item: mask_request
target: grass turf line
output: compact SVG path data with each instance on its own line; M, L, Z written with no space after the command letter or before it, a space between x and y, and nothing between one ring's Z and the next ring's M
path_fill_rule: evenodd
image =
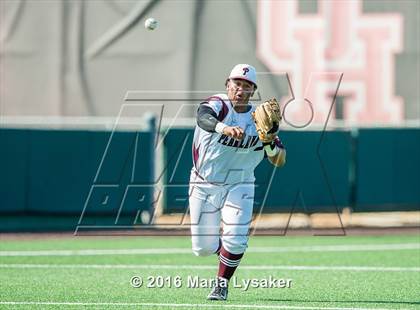
M92 306L88 308L115 308L114 303L144 303L149 305L140 308L168 309L168 306L156 305L163 303L215 305L204 300L209 290L205 288L194 289L185 287L187 276L199 275L205 278L213 277L217 269L217 260L216 256L203 258L190 254L174 255L125 255L62 257L0 257L0 264L18 264L22 263L57 264L173 264L175 269L153 269L146 270L118 269L35 269L24 269L4 268L0 269L0 301L75 302L93 303L98 302L112 303L108 306ZM298 307L312 307L409 309L420 308L420 301L416 292L420 291L420 272L376 272L294 270L242 270L240 266L236 275L238 279L274 277L292 279L292 289L277 289L251 288L247 291L231 287L227 304L236 305L256 305ZM247 253L240 264L249 265L368 266L409 267L420 267L420 250L385 251L359 252ZM94 238L75 237L62 239L19 241L8 240L0 245L0 250L93 249L181 247L190 248L190 239L184 237L162 238L158 237ZM263 237L251 238L250 246L283 246L347 244L387 244L420 242L418 236L364 237ZM131 288L129 279L134 275L143 277L152 276L182 276L184 285L180 288ZM175 266L188 264L215 265L214 270L178 270ZM14 305L13 308L33 308L35 305ZM57 305L50 305L47 309L64 307ZM71 305L71 308L84 308L82 305ZM0 308L11 306L2 304Z

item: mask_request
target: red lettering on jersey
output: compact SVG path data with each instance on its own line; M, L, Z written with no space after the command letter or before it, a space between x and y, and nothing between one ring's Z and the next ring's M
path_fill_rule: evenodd
M331 104L331 97L334 93L337 84L328 73L340 72L344 74L338 95L345 97L343 117L347 123L397 123L403 120L403 100L395 95L395 54L402 51L403 29L403 20L400 13L384 14L363 13L361 0L346 0L336 1L318 0L319 12L315 14L298 14L297 9L298 1L258 1L257 51L259 58L274 72L285 72L289 73L296 98L307 99L314 104L315 110L313 122L319 123L325 120ZM304 118L306 113L304 105L290 110L289 118ZM330 116L334 120L334 113Z

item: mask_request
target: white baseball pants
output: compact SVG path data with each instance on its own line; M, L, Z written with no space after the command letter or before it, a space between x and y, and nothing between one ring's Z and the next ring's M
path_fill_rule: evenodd
M192 249L194 254L198 256L207 256L216 252L218 248L220 238L225 249L233 254L239 254L244 253L247 247L248 239L249 227L251 223L254 198L254 184L250 183L222 186L206 183L199 178L193 171L190 178L189 197L189 206L191 221ZM221 222L223 225L223 233L220 232Z

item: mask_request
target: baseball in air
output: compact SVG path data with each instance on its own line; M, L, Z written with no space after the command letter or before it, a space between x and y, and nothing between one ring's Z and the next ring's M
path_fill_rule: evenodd
M153 30L157 28L158 24L157 20L153 18L148 18L145 22L145 28L149 30Z

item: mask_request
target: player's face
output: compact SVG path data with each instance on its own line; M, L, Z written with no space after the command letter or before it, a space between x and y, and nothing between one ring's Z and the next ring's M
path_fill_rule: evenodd
M228 81L227 86L227 91L228 97L233 104L236 105L247 105L250 98L253 94L255 89L254 88L254 84L251 83L245 80L239 79L233 79Z

